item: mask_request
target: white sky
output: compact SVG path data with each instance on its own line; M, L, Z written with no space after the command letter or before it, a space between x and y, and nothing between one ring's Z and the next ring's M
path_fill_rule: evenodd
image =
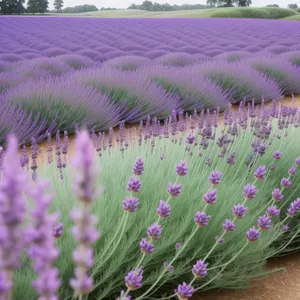
M71 6L86 4L92 4L96 5L99 9L102 7L106 7L127 8L131 3L140 4L144 1L142 0L88 0L64 0L64 7ZM300 6L300 0L252 0L252 6L257 7L275 3L282 7L286 7L290 3L298 3ZM157 2L163 4L163 3L176 4L178 5L186 3L193 4L205 4L207 0L152 0L152 2ZM52 0L50 0L50 8L52 5Z

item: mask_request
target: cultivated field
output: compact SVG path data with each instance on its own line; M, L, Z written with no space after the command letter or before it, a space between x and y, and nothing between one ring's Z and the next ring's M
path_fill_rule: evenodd
M0 17L0 141L4 148L0 148L0 299L79 300L116 299L120 300L169 299L187 300L200 292L215 289L244 289L251 281L270 275L271 271L266 265L269 259L298 251L300 247L300 190L299 179L300 154L299 150L300 116L297 99L300 89L300 23L291 21L236 19L196 19L190 18L166 19L124 19L33 17ZM75 140L75 146L70 144L70 134ZM279 103L285 97L291 101Z

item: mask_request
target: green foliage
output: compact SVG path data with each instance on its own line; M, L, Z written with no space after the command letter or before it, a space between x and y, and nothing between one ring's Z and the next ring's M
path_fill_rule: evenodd
M54 8L59 12L61 12L64 2L63 0L55 0L54 3Z
M166 200L167 196L166 192L169 182L181 183L184 189L178 198L171 200L171 215L163 224L163 235L161 240L155 242L156 251L144 260L144 280L143 291L153 284L161 272L164 261L171 261L176 253L175 246L177 242L183 243L195 228L193 220L195 213L204 209L203 195L210 187L207 179L210 172L217 169L223 173L223 179L218 188L219 201L207 209L212 218L207 228L200 228L174 264L175 271L166 274L161 281L157 292L147 297L162 297L165 291L170 295L178 282L189 282L192 278L191 269L196 260L204 257L215 243L216 237L222 234L222 224L225 218L231 218L231 210L233 206L243 201L242 193L243 185L254 182L253 172L259 164L268 166L274 163L272 153L277 150L284 150L283 159L277 162L275 171L269 172L265 180L256 183L259 190L257 198L247 202L249 210L245 218L237 221L237 230L226 234L224 244L219 244L208 259L209 265L208 278L204 281L195 281L194 287L201 290L217 288L246 288L250 280L266 275L265 266L267 258L287 251L280 241L289 241L293 235L299 236L299 219L294 219L294 226L290 233L284 233L282 229L285 210L291 201L295 199L300 192L299 173L291 179L294 183L293 188L284 190L285 200L277 205L282 209L282 216L275 218L272 229L261 233L261 238L258 242L248 245L243 252L220 273L221 266L230 260L246 243L245 233L251 226L256 225L258 216L262 215L270 203L272 190L280 185L281 178L287 177L287 170L293 163L299 152L295 144L295 137L299 135L299 128L292 127L285 131L272 133L269 142L273 141L264 156L255 158L252 165L246 167L245 162L251 152L251 144L255 138L249 129L240 133L229 146L228 152L237 151L237 161L234 166L228 165L225 158L218 157L219 149L215 143L210 142L208 147L200 157L198 146L193 146L192 151L193 155L187 155L184 144L178 138L176 143L168 139L155 139L155 148L150 141L140 146L132 145L123 153L116 147L109 152L105 150L97 161L102 170L96 187L105 187L103 194L99 196L94 205L93 212L99 219L99 226L102 236L95 246L95 265L92 271L96 286L94 291L87 299L115 299L124 287L124 276L136 266L141 256L138 244L141 238L145 236L147 227L155 222L157 217L155 211L160 199ZM39 169L39 176L51 179L56 196L52 209L60 211L65 228L65 233L58 241L58 246L61 252L57 265L60 269L64 284L60 290L60 299L69 300L74 296L68 284L72 274L71 254L74 244L70 229L72 225L69 216L74 203L74 197L72 193L71 172L68 168L64 169L64 180L60 182L56 166L42 165ZM123 213L121 202L130 194L125 189L132 170L132 166L137 157L142 157L145 162L145 172L141 177L143 187L138 195L140 204L136 213L130 214L126 224L122 221ZM21 270L16 274L14 299L36 299L36 295L30 286L30 282L34 277L29 261L25 260ZM189 174L185 177L176 178L175 165L185 157L189 166ZM110 243L115 233L123 223L125 232L120 236L120 244ZM165 154L165 160L160 159L161 154ZM278 133L282 139L275 138ZM206 163L209 157L211 164ZM135 295L141 294L139 289Z
M279 19L297 15L297 12L291 9L286 9L273 7L257 8L240 7L238 8L219 8L210 12L210 17L217 18L251 18L272 19Z
M67 7L62 10L64 14L65 13L80 13L91 12L98 11L98 8L94 5L85 4L83 5L78 5L74 7Z
M24 6L25 0L0 0L0 14L7 15L16 14L20 14L24 13L25 9Z
M27 9L25 10L29 13L36 14L34 13L39 13L43 14L47 11L49 3L48 0L28 0L27 5Z

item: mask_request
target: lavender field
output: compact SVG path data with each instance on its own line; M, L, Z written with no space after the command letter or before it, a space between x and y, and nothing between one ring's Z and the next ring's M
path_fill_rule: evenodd
M0 300L145 300L190 299L198 292L214 289L246 289L251 281L279 271L266 269L267 259L300 251L300 154L299 150L300 110L295 104L295 96L300 89L300 23L289 21L198 19L108 19L33 17L2 17L0 21L0 166ZM286 96L292 99L287 107L278 101ZM71 150L70 136L75 138L74 154Z
M187 112L200 111L204 109L215 109L224 110L228 102L237 103L242 100L259 102L263 99L267 101L280 99L284 96L299 92L300 70L300 23L288 21L234 19L176 19L176 23L171 19L108 19L44 17L6 17L0 19L0 96L1 110L0 139L3 143L8 132L14 132L22 142L28 142L33 135L37 139L47 131L55 133L58 129L72 131L75 123L101 132L115 126L121 121L135 123L150 116L163 120L174 110L182 109Z

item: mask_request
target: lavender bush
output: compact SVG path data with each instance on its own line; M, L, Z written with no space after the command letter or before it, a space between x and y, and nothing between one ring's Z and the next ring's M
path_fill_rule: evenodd
M146 299L154 297L167 297L190 298L195 292L216 288L245 288L250 280L266 275L265 265L268 258L297 249L299 236L300 188L298 184L300 160L295 138L299 130L299 110L293 107L277 106L275 102L269 110L263 106L260 111L250 105L240 104L239 113L234 113L229 106L224 115L225 127L218 128L217 115L210 112L184 117L173 114L163 127L155 120L139 128L138 139L128 140L129 132L121 125L119 135L114 137L112 130L108 138L99 137L92 131L90 141L86 132L77 132L74 170L67 167L62 169L51 162L38 168L36 186L40 177L46 177L51 180L56 197L52 202L51 211L60 211L64 232L56 235L56 224L49 233L55 240L60 253L56 266L60 270L61 286L58 290L60 299L72 299L74 293L81 300L86 293L86 299ZM29 260L24 257L24 263L15 273L13 298L37 299L36 284L30 289L30 281L36 279ZM83 205L71 215L77 226L71 231L73 223L69 216L75 204L76 197ZM60 282L58 280L51 291L56 292ZM99 177L96 171L99 164L102 171ZM183 126L188 133L183 134L179 129ZM96 192L101 185L105 189L100 193ZM43 196L32 198L42 202ZM5 285L5 290L10 290L12 285ZM0 274L5 281L6 271ZM89 214L97 215L98 222ZM110 146L112 139L116 142L115 146ZM72 186L77 196L73 197ZM99 241L97 232L102 232ZM61 148L57 140L57 151ZM70 255L74 251L72 264ZM7 178L3 169L2 177Z

